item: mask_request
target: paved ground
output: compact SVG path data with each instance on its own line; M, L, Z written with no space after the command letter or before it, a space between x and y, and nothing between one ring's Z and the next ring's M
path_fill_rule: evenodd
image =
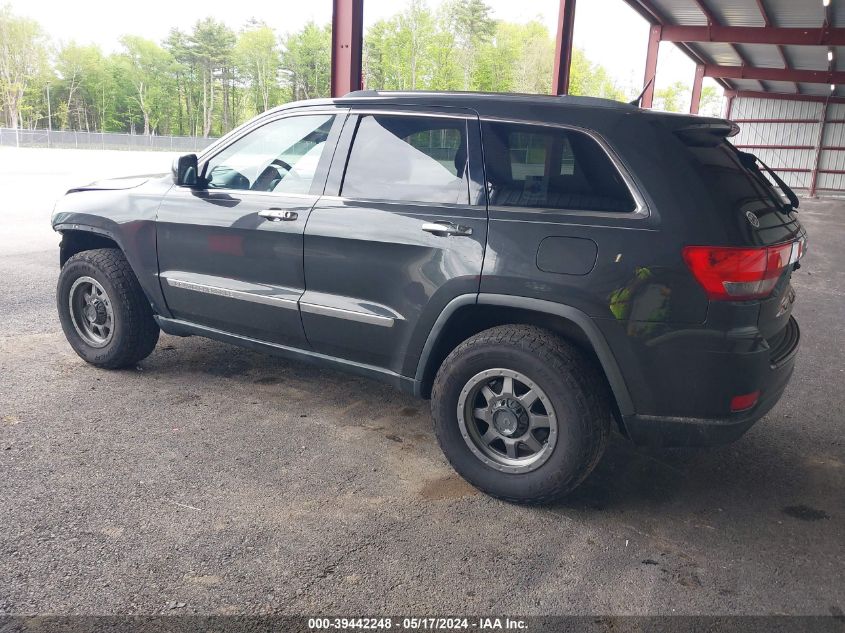
M845 606L845 455L842 418L845 407L845 203L805 202L801 215L811 234L811 250L795 279L804 342L795 377L782 402L736 445L708 450L646 451L615 438L597 470L570 500L552 508L530 509L500 503L475 492L456 477L441 456L432 434L426 405L372 382L276 359L200 339L163 338L154 354L134 371L106 372L87 367L66 345L55 315L52 294L57 273L56 239L46 229L51 196L88 172L75 154L70 169L60 154L52 154L55 175L47 183L31 174L33 156L0 152L0 187L6 194L0 210L0 278L6 282L0 309L0 613L359 613L672 614L841 614ZM112 172L130 161L167 164L167 157L108 158ZM9 194L32 209L12 216ZM25 203L19 192L31 186L37 197Z

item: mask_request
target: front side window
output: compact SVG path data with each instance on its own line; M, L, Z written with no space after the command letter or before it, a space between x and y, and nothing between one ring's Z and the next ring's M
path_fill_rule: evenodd
M360 118L345 172L341 193L343 197L383 200L468 204L466 124L464 120L441 117L373 115L365 115Z
M284 193L309 193L335 115L306 115L288 117L267 124L249 133L229 146L210 160L205 171L209 189L219 188Z
M635 210L636 204L627 185L606 152L588 134L560 128L510 123L482 122L482 131L490 206L578 210L587 211L630 212Z

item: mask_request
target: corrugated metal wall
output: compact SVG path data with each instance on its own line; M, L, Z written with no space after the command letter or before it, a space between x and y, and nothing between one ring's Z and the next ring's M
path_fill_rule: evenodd
M817 189L821 191L842 191L845 187L845 104L829 104L827 110L827 121L825 127L819 166L820 172L818 178ZM829 171L841 171L844 173L829 173Z
M761 160L777 171L787 184L796 189L811 189L814 170L819 169L816 179L816 189L818 193L845 191L845 104L828 104L818 165L816 165L816 155L825 104L821 102L780 99L767 99L736 96L733 100L730 118L738 123L741 131L731 142L759 156Z

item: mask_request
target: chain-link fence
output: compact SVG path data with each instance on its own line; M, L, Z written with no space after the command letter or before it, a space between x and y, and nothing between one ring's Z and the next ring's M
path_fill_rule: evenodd
M97 149L152 151L199 152L216 139L198 137L145 135L56 130L33 130L0 128L0 146Z

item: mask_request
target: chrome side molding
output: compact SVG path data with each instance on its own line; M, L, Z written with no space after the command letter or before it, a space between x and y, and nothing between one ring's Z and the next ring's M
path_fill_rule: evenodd
M300 302L300 310L307 313L344 319L374 325L385 327L392 327L396 318L373 314L308 303Z
M176 278L162 277L163 280L171 287L207 294L246 301L288 309L297 309L297 300L279 297L249 292L236 290L192 282Z

